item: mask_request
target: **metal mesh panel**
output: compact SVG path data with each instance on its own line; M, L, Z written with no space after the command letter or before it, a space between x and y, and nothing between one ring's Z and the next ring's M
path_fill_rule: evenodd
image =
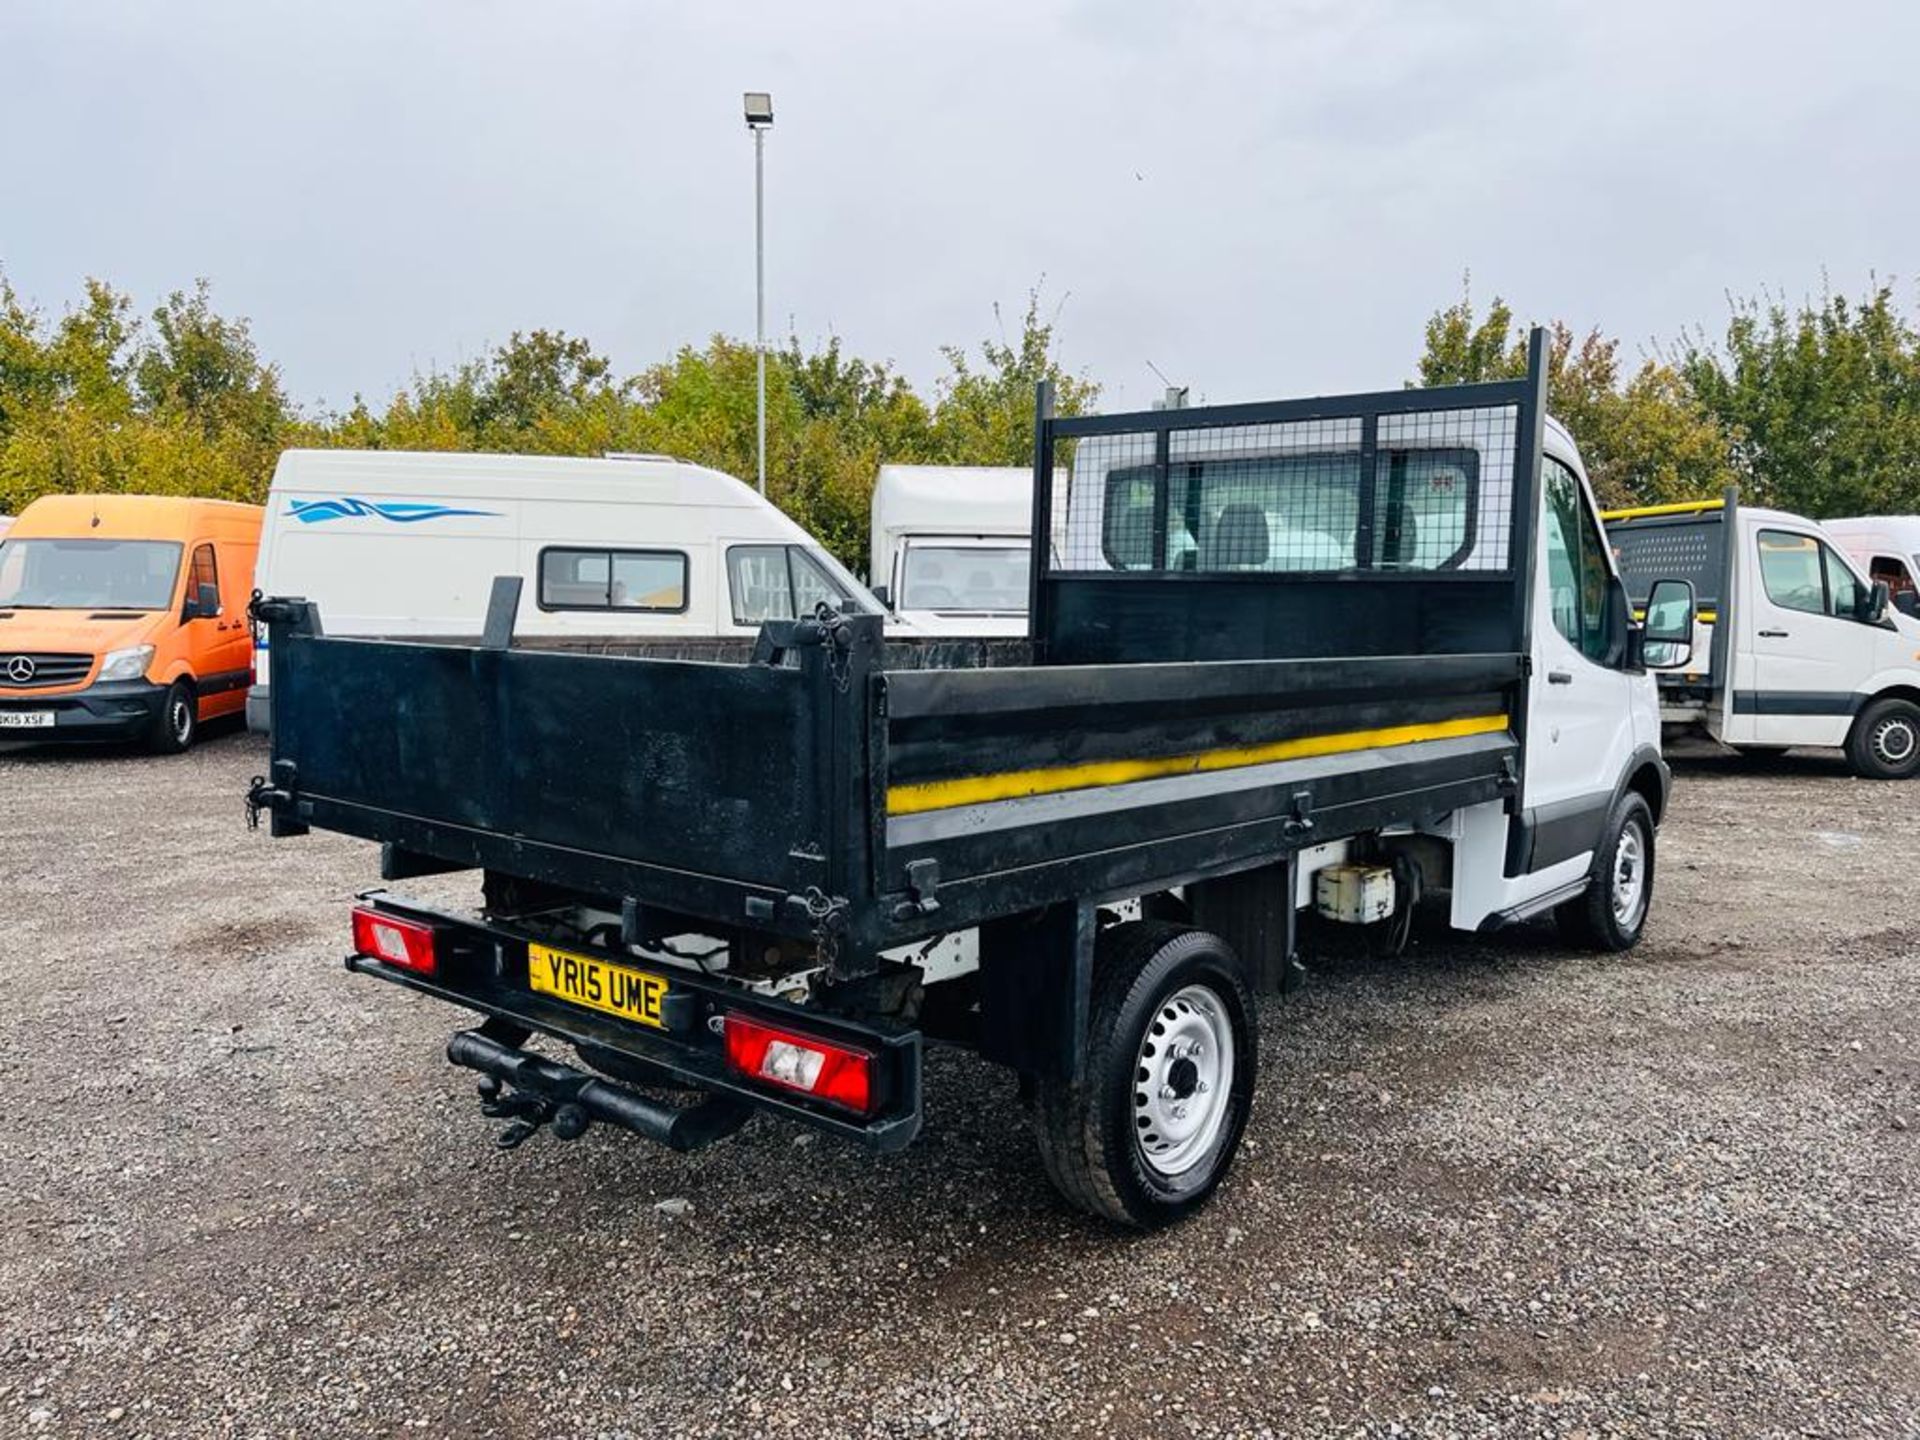
M1055 496L1054 569L1086 572L1325 574L1358 571L1506 570L1516 444L1516 406L1382 414L1374 423L1372 464L1367 463L1368 420L1363 414L1289 422L1176 428L1172 417L1151 429L1086 436L1076 443L1065 500Z
M1654 582L1665 577L1692 581L1699 603L1717 603L1725 557L1724 544L1726 528L1716 515L1707 520L1693 519L1680 523L1614 525L1609 528L1608 539L1614 550L1617 568L1633 603L1643 605Z

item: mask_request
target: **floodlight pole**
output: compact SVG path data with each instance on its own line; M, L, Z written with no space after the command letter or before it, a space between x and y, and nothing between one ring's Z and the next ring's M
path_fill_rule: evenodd
M755 153L756 316L757 422L757 475L759 492L764 497L767 491L766 456L766 375L764 321L764 266L763 125L752 125Z

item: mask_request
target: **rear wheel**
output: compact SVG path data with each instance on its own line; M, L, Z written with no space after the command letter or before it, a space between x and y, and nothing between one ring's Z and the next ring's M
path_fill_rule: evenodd
M1630 790L1615 803L1595 855L1588 888L1584 894L1560 906L1556 914L1564 938L1581 948L1609 952L1629 950L1640 938L1651 903L1655 865L1655 829L1650 808L1642 795Z
M1920 707L1906 699L1891 697L1870 703L1862 712L1850 733L1846 747L1849 761L1855 773L1865 778L1886 779L1908 779L1920 773Z
M154 718L147 740L148 748L156 753L170 754L183 752L191 746L197 735L197 698L191 685L186 680L177 680L168 687L160 713Z
M1059 1191L1078 1207L1123 1225L1151 1229L1174 1222L1204 1203L1227 1173L1244 1129L1258 1068L1253 1000L1239 962L1218 937L1178 924L1142 920L1116 926L1101 935L1091 998L1086 1066L1080 1083L1043 1079L1035 1089L1035 1127L1045 1168Z

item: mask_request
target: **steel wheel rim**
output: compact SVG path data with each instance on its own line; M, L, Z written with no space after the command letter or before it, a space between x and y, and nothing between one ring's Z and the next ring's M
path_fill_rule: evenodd
M1646 847L1638 824L1629 824L1622 830L1614 853L1611 884L1611 902L1616 921L1625 928L1637 923L1646 900Z
M191 703L183 695L173 701L170 711L170 719L173 736L176 742L183 744L190 740L193 722Z
M1911 721L1897 715L1885 720L1875 727L1870 738L1871 746L1878 758L1890 766L1903 766L1912 760L1920 740Z
M1194 983L1163 999L1148 1025L1137 1056L1132 1095L1132 1120L1136 1145L1145 1164L1160 1175L1174 1178L1194 1168L1212 1149L1227 1121L1236 1061L1233 1027L1225 1001L1209 986Z

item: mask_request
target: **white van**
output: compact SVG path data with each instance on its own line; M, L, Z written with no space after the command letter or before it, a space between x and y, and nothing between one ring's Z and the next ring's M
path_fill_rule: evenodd
M1611 511L1605 516L1618 567L1636 606L1655 578L1680 577L1694 584L1698 604L1692 656L1682 665L1662 667L1650 653L1660 687L1663 720L1669 729L1696 730L1745 753L1764 753L1799 746L1841 747L1857 775L1887 779L1920 777L1920 622L1894 607L1886 582L1863 574L1836 537L1815 521L1785 512L1743 506L1733 492L1718 500Z
M900 618L922 633L985 636L1026 634L1028 601L1033 473L1031 468L885 465L878 472L872 500L872 586ZM1064 474L1056 476L1056 494L1066 491Z
M255 584L262 593L316 600L329 634L401 636L479 634L495 576L525 577L514 633L525 635L754 636L761 621L803 615L822 599L878 614L880 603L804 530L749 486L722 472L660 456L561 457L384 451L288 450L278 462L268 499ZM269 671L262 633L247 710L250 727L267 728Z
M1847 517L1823 522L1823 528L1866 570L1871 581L1887 583L1894 606L1906 615L1920 617L1920 516Z

